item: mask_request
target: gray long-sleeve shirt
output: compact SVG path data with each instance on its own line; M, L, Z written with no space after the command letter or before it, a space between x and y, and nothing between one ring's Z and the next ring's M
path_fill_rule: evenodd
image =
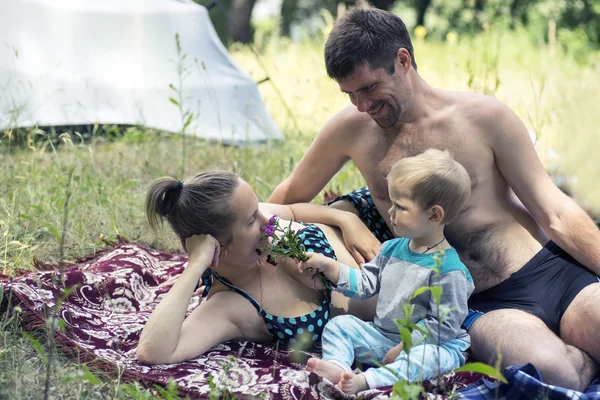
M405 316L401 303L408 304L410 296L419 288L425 286L438 286L442 288L439 314L443 315L450 307L454 308L439 323L437 306L435 298L430 291L426 291L413 299L410 303L415 305L412 322L425 327L429 334L425 336L417 330L413 331L412 338L413 345L424 342L442 344L450 340L459 339L470 342L470 336L461 326L468 312L467 300L474 289L472 278L465 265L461 262L454 248L445 249L438 275L436 268L435 253L425 254L412 252L408 246L409 240L405 238L398 238L387 241L383 244L379 253L371 262L364 264L360 270L341 264L336 290L349 297L365 299L379 294L374 322L378 330L391 340L400 343L401 339L398 328L394 321L397 317L404 320Z

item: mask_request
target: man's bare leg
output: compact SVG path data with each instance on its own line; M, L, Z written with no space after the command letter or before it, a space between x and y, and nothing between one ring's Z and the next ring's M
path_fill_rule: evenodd
M588 382L582 382L586 385L593 379L600 374L600 332L598 328L600 325L600 309L598 305L600 301L600 282L586 287L580 292L570 304L562 318L560 326L560 335L570 350L572 358L581 357L581 363L587 364L583 371L590 371L589 375Z
M494 366L501 353L501 368L513 365L520 365L530 362L539 370L545 383L577 390L583 390L589 383L596 373L593 361L588 355L574 347L565 343L551 331L545 325L539 318L520 310L504 309L486 313L475 321L469 332L471 336L471 352L475 358Z

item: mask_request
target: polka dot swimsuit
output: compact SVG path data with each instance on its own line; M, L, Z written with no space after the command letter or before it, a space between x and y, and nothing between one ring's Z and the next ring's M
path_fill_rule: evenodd
M364 187L353 191L346 195L340 196L329 202L328 206L340 200L347 200L353 205L358 212L360 217L366 225L381 243L394 238L393 234L390 230L385 221L377 209L371 195L370 190L366 187Z
M288 345L293 345L297 343L302 346L310 347L321 340L321 335L324 327L330 317L331 293L326 291L325 298L313 312L301 316L290 318L275 316L264 311L257 301L248 293L234 285L211 269L207 269L202 276L202 284L206 286L202 298L207 295L212 285L213 278L217 279L227 287L246 298L256 309L261 316L274 339ZM334 251L321 230L315 225L305 223L305 227L298 232L299 239L304 246L307 252L319 253L331 258L337 259Z

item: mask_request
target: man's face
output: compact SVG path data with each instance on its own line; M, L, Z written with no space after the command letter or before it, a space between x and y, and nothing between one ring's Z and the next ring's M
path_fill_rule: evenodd
M360 112L367 112L378 125L384 128L388 128L394 125L407 110L410 103L411 96L406 84L402 85L402 80L396 71L391 75L382 68L372 70L368 64L356 68L354 72L347 78L338 82L342 92L347 93L353 105L355 105Z

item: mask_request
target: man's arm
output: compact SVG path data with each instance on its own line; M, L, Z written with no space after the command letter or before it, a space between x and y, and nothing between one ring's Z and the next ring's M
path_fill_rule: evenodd
M317 135L307 151L289 176L275 188L268 200L269 203L286 204L308 202L312 201L325 186L350 158L347 150L348 144L344 137L349 118L353 110L346 108L330 119Z
M517 115L500 102L491 109L491 131L493 135L491 139L492 147L499 170L515 193L540 224L550 238L572 256L585 266L600 275L600 232L594 223L584 210L558 188L551 179L540 161L531 141L526 128Z

